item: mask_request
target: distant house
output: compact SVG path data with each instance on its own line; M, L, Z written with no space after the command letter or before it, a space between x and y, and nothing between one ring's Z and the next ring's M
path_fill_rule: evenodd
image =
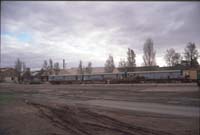
M16 82L17 80L17 76L16 72L14 68L0 68L0 82Z

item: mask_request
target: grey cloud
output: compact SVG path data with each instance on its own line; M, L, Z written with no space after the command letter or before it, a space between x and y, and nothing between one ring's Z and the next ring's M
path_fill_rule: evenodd
M25 31L33 34L32 46L39 46L34 48L35 52L40 52L40 55L36 53L28 54L23 50L19 51L29 58L33 58L37 56L42 56L36 60L39 61L43 61L43 57L53 57L56 59L61 59L60 56L69 57L71 55L76 55L80 57L73 57L69 61L73 61L84 58L88 58L91 54L95 56L94 52L90 52L90 48L94 50L98 47L105 47L101 42L105 40L107 46L115 46L119 48L133 48L140 56L142 53L142 48L146 38L151 37L154 41L157 52L157 56L161 56L165 50L172 47L179 48L184 48L187 43L191 41L196 43L199 48L200 41L199 39L200 31L200 27L198 26L200 21L200 2L69 2L27 2L23 1L21 2L2 2L2 21L1 23L2 31L11 31L16 30L15 32ZM84 49L82 51L73 51L74 54L69 50L67 54L56 56L56 52L65 53L56 49L55 46L59 47L58 43L67 46L63 49L70 48ZM95 37L97 41L92 40L88 36L94 32L100 32L101 34ZM13 51L9 56L9 58L14 58L18 52ZM102 60L97 60L96 65L103 65ZM89 40L90 46L85 46L85 39ZM105 53L111 53L112 51L105 48L101 50L106 50ZM8 54L3 52L4 58L8 58ZM3 63L9 63L8 60L4 60ZM77 62L71 62L73 67ZM84 51L88 50L88 56ZM47 52L53 52L50 54ZM66 43L61 43L63 41Z

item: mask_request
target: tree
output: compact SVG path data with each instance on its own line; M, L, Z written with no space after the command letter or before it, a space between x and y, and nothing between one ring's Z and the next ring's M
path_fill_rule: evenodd
M107 73L112 73L115 67L114 63L113 56L109 55L108 59L107 59L105 64L104 71Z
M56 75L58 75L58 74L60 70L59 63L57 61L54 65L54 70Z
M199 56L198 49L197 51L195 43L189 42L186 47L185 50L184 57L185 55L186 62L187 60L190 64L190 67L195 67L199 65L198 61L197 60Z
M30 68L26 68L28 69L24 72L22 78L23 76L23 81L28 81L29 80L30 82L31 78L31 73Z
M168 66L175 66L181 63L181 57L180 53L175 52L175 51L172 47L170 50L169 48L166 52L166 53L164 57Z
M49 59L49 67L52 71L53 67L53 60L51 59Z
M143 51L144 53L143 58L145 67L146 66L155 66L156 64L156 62L155 57L156 53L153 46L153 42L152 39L148 38L144 44Z
M41 69L46 70L48 69L48 65L47 60L44 60L43 67L43 68Z
M175 51L172 47L171 49L167 49L166 53L164 57L168 66L172 66L173 65L172 62L173 64L172 60L173 62L173 57L175 53Z
M15 63L15 69L18 79L19 82L21 82L21 78L22 68L22 61L18 58L16 62Z
M126 61L124 59L120 59L119 63L119 67L125 68L127 65Z
M26 66L25 62L22 62L23 73L24 72L26 72Z
M86 73L91 74L92 72L92 63L90 62L88 62L88 66L86 68Z
M135 67L136 66L135 59L136 56L133 50L129 48L128 47L127 58L127 66L130 67Z
M180 53L175 53L173 57L173 61L172 66L175 66L181 63L182 58Z
M79 74L84 74L83 66L82 65L82 61L80 59L80 61L77 72Z

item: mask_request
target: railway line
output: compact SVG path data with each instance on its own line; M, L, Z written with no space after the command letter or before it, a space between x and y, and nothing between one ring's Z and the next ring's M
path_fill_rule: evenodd
M128 72L108 73L91 74L87 74L63 75L50 75L49 78L49 82L53 84L92 84L99 83L103 84L105 83L110 84L137 83L169 83L188 82L197 82L198 83L200 79L199 71L197 72L196 73L196 80L195 78L191 78L190 75L187 75L183 74L183 70L165 70L161 71L152 71Z

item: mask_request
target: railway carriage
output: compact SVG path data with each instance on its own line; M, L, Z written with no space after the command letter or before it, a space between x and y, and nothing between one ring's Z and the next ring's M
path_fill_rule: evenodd
M135 76L144 77L146 79L177 79L182 78L182 71L180 70L165 70L163 71L146 71L134 72L130 72L129 71L128 76Z
M181 70L166 70L162 71L148 71L132 72L128 72L110 73L92 74L87 74L69 75L53 75L49 76L49 82L53 84L57 84L64 83L68 84L75 83L117 83L125 83L142 82L140 81L146 82L150 81L157 82L163 82L178 81L182 81L184 78Z

